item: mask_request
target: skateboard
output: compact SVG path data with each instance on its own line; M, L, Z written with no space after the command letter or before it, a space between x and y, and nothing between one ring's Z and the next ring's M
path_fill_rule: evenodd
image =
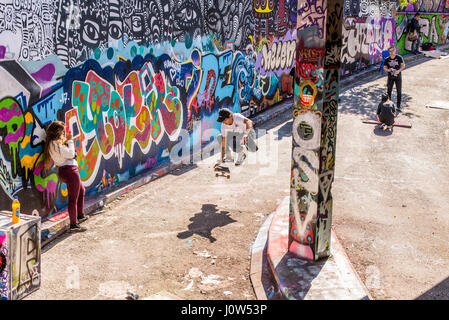
M215 165L214 168L214 170L216 177L223 176L227 178L228 179L230 179L230 169L228 167L221 165Z
M398 122L396 122L392 125L395 126L407 128L411 128L413 126L410 124ZM375 120L362 120L363 123L374 124L378 124L376 125L382 124L379 121Z
M426 108L433 108L438 109L449 110L449 105L435 105L437 106L426 105Z

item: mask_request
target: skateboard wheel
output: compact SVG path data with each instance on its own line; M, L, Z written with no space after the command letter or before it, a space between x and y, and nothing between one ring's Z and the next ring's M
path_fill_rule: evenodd
M230 179L230 176L227 176L227 179Z
M218 173L216 173L216 177L218 177Z

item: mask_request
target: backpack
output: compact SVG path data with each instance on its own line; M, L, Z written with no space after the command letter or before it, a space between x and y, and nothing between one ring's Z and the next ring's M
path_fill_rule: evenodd
M423 51L427 51L431 50L431 49L433 46L433 44L429 42L422 44L422 49Z
M413 30L413 31L409 33L407 38L408 38L409 41L414 41L418 39L418 35L417 30Z

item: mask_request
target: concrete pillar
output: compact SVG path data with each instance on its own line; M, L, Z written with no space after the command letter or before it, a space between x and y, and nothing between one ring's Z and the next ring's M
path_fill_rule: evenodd
M333 204L331 190L334 174L338 102L340 74L340 57L342 42L342 16L343 0L298 0L297 47L292 136L292 158L289 227L289 251L304 259L315 260L330 256L330 235Z

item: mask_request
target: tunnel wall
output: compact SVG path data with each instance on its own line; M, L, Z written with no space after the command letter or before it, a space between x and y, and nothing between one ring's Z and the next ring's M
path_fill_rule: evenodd
M260 0L248 1L192 0L186 1L164 0L30 0L26 1L6 0L0 4L0 140L0 209L10 210L13 196L18 196L25 214L37 209L42 217L50 216L67 205L67 187L57 179L55 168L48 171L43 168L43 143L45 139L45 126L56 119L63 121L73 132L81 178L89 196L169 161L169 152L180 142L193 150L215 139L220 127L216 120L219 109L226 107L250 117L293 94L290 73L295 57L296 0Z
M382 61L382 51L387 50L389 46L395 43L394 35L395 27L395 14L396 4L394 1L368 0L354 1L356 0L345 0L343 11L343 27L342 31L343 35L342 60L341 74L344 76L350 75Z
M421 43L431 42L435 45L443 45L449 43L449 1L445 0L429 0L425 1L421 0L417 0L416 2L405 7L398 8L396 20L396 31L395 33L396 41L400 50L401 54L406 54L411 48L411 42L406 37L405 29L408 23L418 11L421 14L419 20L421 27Z

